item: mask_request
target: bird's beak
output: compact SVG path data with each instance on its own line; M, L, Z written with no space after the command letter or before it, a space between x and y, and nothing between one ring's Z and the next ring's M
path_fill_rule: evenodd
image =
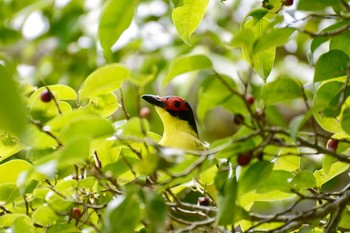
M165 106L164 99L161 97L153 95L147 94L146 94L142 96L142 98L151 104L159 107L164 108Z

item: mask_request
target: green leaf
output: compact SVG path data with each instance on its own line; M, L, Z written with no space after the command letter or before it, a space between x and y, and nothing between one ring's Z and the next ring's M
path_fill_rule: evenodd
M36 229L35 229L33 224L32 219L31 219L27 216L19 216L21 217L16 218L11 227L11 232L21 232L32 233L36 233Z
M12 226L16 220L22 218L22 217L26 218L30 220L29 216L25 215L26 214L14 213L8 213L0 216L0 231L1 229L1 228L8 227Z
M98 31L98 37L100 41L102 47L105 51L110 51L111 48L121 35L130 25L132 21L134 12L137 4L139 0L110 0L106 2L101 14Z
M50 207L46 206L39 206L32 214L32 218L34 222L42 226L47 226L53 224L54 224L58 217L55 213Z
M291 28L283 28L279 29L276 29L266 34L260 38L259 38L254 47L253 50L254 53L258 53L269 48L281 46L287 43L291 36L295 31L297 29Z
M265 8L261 7L261 8L254 9L250 12L247 15L244 21L246 21L246 19L250 16L252 17L257 21L261 19L267 14L268 14L269 11Z
M315 69L314 82L324 81L329 79L346 75L347 71L347 67L350 60L348 55L342 51L340 50L332 50L327 53L323 54L318 60L316 63Z
M16 83L13 78L11 73L0 63L0 123L0 128L6 130L10 131L18 136L19 136L25 131L26 125L26 119L25 115L24 106Z
M218 225L230 225L234 223L235 219L235 213L237 208L236 201L237 196L238 184L235 176L233 176L228 179L222 184L221 183L217 181L215 182L219 192L218 197L218 210L217 217L216 221ZM217 176L216 180L219 179Z
M177 76L188 72L200 70L211 69L212 67L212 63L210 59L206 56L202 55L191 55L189 56L182 56L177 58L173 61L171 63L167 73L166 74L162 81L162 85L164 86Z
M268 48L259 52L254 52L254 44L248 46L246 45L242 46L242 50L245 58L248 62L263 80L266 81L272 69L275 58L275 53L276 47L274 46ZM252 30L254 34L255 41L263 37L266 30L270 26L270 22L267 18L263 18L257 22L253 19L249 20L244 24L244 28Z
M118 104L116 95L113 93L109 93L109 94L96 97L91 97L87 106L85 107L89 109L93 112L97 113L103 117L105 117L105 118L113 114L118 108Z
M95 97L104 95L108 94L121 87L122 82L127 78L129 74L129 70L120 64L110 64L99 68L89 75L84 82L79 92L80 96L82 99L91 97Z
M350 56L350 31L345 31L345 32L339 35L333 37L330 42L330 50L340 50L344 52L349 56Z
M257 189L257 193L266 193L275 190L287 192L290 192L290 187L289 180L293 178L293 174L290 172L282 170L273 170L268 178L263 182L261 184Z
M265 84L262 88L261 92L261 96L264 100L266 105L271 105L276 103L294 99L302 97L302 92L300 84L297 81L290 78L280 78L272 82Z
M317 11L324 10L326 7L335 5L339 3L339 1L337 0L322 0L316 1L304 0L300 0L297 7L298 10L310 11L314 12Z
M291 180L291 185L293 188L300 189L312 188L316 186L316 181L314 176L312 172L305 170L300 172L293 178L292 182Z
M209 110L213 109L219 106L221 106L232 113L239 112L244 114L246 110L245 104L241 98L237 95L232 94L219 79L219 78L215 76L213 77L209 77L205 79L201 86L198 94L198 98L197 115L199 120L203 120ZM237 91L237 86L233 79L227 76L221 75L222 79L234 90Z
M346 101L346 105L344 107L342 111L341 118L341 126L344 131L349 134L350 134L350 105L350 101Z
M122 135L127 136L138 137L142 138L146 136L145 133L145 132L149 131L149 124L147 120L145 119L140 118L136 117L132 117L134 118L129 119L123 127L122 130ZM142 128L141 126L142 123Z
M250 166L239 179L239 196L246 193L259 187L259 185L263 183L269 176L273 168L273 164L267 161L262 160L255 163Z
M4 204L13 202L14 200L20 196L20 192L18 188L15 184L0 184L0 203L4 203ZM1 174L5 174L7 173L3 173Z
M306 123L308 123L313 115L313 113L310 109L310 111L307 111L306 114L301 115L294 117L291 121L289 126L290 130L290 134L293 140L294 141L295 141L298 134L300 130L304 127Z
M335 177L346 171L349 167L350 165L346 163L342 162L336 162L332 164L328 172L327 173L323 170L325 169L316 170L314 173L314 175L316 179L316 183L317 187L321 187L321 186Z
M51 103L54 105L54 101L51 101L48 103L41 101L40 96L41 95L43 91L47 90L48 87L49 89L57 101L64 100L76 100L77 96L75 90L68 86L59 84L55 84L57 85L49 85L46 87L42 87L37 90L32 94L28 100L27 106L32 109L45 109L45 107Z
M43 102L40 97L43 91L46 91L46 87L41 87L32 94L28 100L27 106L29 107L31 115L34 120L38 120L44 122L60 114L54 99L49 102ZM58 84L56 85L51 85L47 86L50 90L57 102L59 106L61 113L70 112L73 108L64 100L76 100L77 96L75 90L70 87L65 85Z
M62 141L68 141L76 139L85 138L90 139L102 137L109 137L114 133L114 129L111 123L107 120L103 118L95 117L91 115L87 115L87 116L76 119L68 124L65 128L63 128L59 136Z
M168 216L167 211L167 207L165 203L165 201L162 196L154 192L149 190L146 190L141 193L142 195L143 200L145 204L146 218L149 224L147 228L148 228L149 232L155 233L160 232L158 233L164 232L166 231L165 226L166 228L166 223Z
M32 167L33 166L29 163L23 160L17 159L13 159L0 165L0 174L7 174L5 175L1 175L0 178L0 184L8 183L15 184L19 175L24 171L25 171Z
M62 149L62 151L59 151L58 162L58 166L61 168L72 166L72 164L76 164L79 163L84 162L89 158L90 152L90 143L88 139L87 138L83 138L71 142Z
M344 83L338 80L334 81L323 82L319 87L314 98L313 109L315 118L320 126L324 129L330 132L334 132L334 133L342 131L339 120L335 118L340 114L341 110L339 106L339 102L341 94L341 91L344 85ZM349 93L346 93L345 99L349 96Z
M127 196L119 196L114 199L108 204L104 218L104 227L102 231L104 233L109 233L120 232L131 233L135 232L135 229L139 221L140 215L140 204L134 195L129 195Z
M182 5L177 4L178 6L173 10L172 17L173 22L176 28L178 33L181 38L186 44L191 45L190 39L192 35L199 25L206 11L207 6L210 0L184 0Z
M15 154L25 148L24 147L24 146L20 144L18 139L6 133L2 134L0 131L0 153L1 151L0 159L3 160Z

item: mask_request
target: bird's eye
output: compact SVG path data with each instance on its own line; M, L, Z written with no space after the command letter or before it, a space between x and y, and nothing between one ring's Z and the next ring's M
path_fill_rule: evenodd
M174 104L175 108L179 108L181 106L181 102L179 101L174 101Z

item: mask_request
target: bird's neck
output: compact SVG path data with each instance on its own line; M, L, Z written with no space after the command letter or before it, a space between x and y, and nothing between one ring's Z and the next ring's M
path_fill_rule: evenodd
M202 142L198 139L198 135L193 129L188 122L178 118L172 116L168 113L162 109L157 107L156 109L163 123L164 127L163 137L159 143L160 145L164 146L177 148L189 150L204 150L205 148Z

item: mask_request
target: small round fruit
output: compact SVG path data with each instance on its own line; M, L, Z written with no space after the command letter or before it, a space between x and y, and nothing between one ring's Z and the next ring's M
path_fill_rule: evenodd
M241 114L235 114L233 118L234 125L235 124L240 125L244 123L244 116Z
M282 0L282 4L285 6L292 6L294 2L293 0Z
M246 102L250 105L254 104L255 101L254 96L253 96L249 94L245 96L245 98Z
M79 208L75 207L72 209L71 216L72 218L76 219L80 219L82 216L82 214Z
M140 118L144 118L149 119L151 115L151 111L149 107L145 107L141 108L139 112L139 116Z
M266 116L264 109L258 108L256 110L256 118L261 121L264 121Z
M51 92L49 90L45 89L41 94L40 97L42 102L50 102L52 100L53 96Z
M327 145L327 149L331 151L336 151L338 146L339 141L335 139L332 139L332 138L328 140Z
M198 200L198 204L201 206L209 206L210 205L210 201L209 198L205 197L199 197Z
M241 166L247 166L250 162L252 157L250 153L241 153L243 154L239 154L237 158L237 163Z

